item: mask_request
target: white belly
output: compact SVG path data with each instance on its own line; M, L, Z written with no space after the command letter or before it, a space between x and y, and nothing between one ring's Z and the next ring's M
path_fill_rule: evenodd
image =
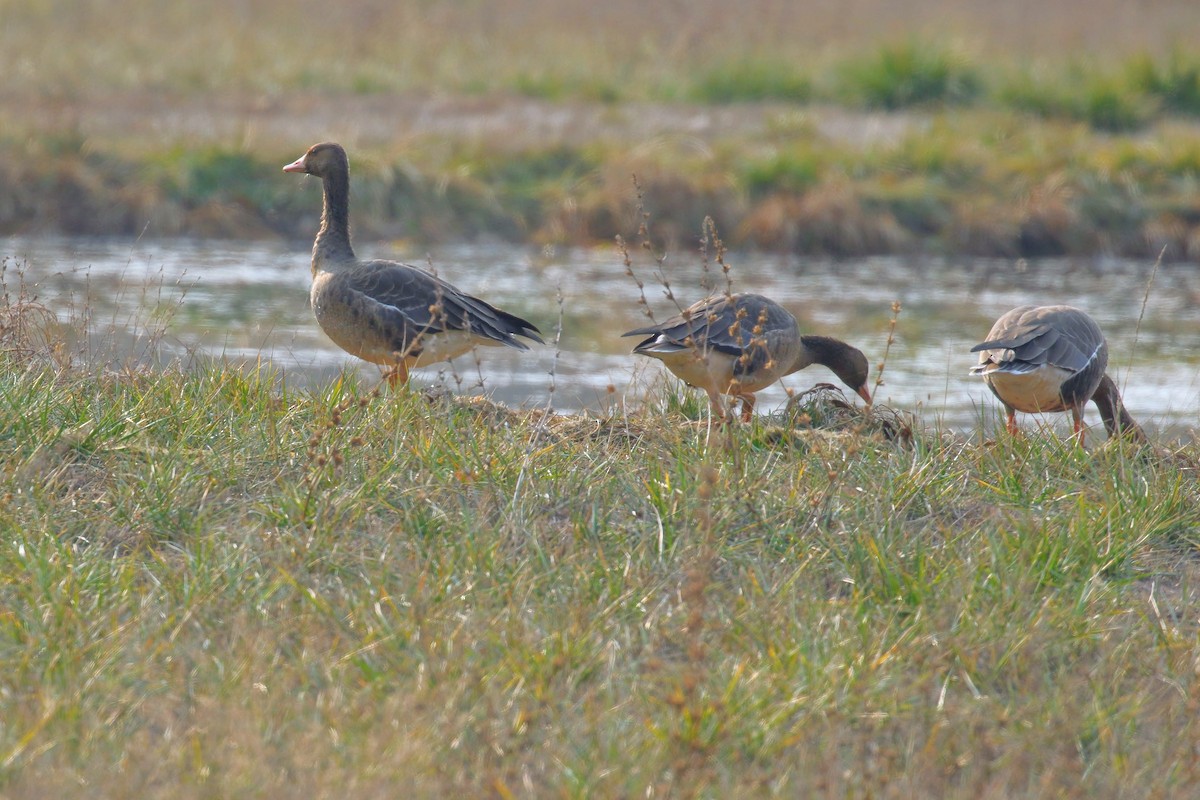
M723 394L730 394L734 380L734 368L737 357L724 353L712 351L705 354L689 350L670 353L646 353L661 360L670 371L689 385ZM777 370L760 370L750 375L743 375L737 387L738 392L749 393L757 391L775 382L780 377Z
M423 367L450 360L466 353L480 345L499 345L497 342L460 331L451 331L422 337L417 345L421 352L415 356L408 356L403 359L407 367L412 368ZM378 364L396 364L403 354L380 346L359 349L357 352L342 344L345 349L360 357Z
M473 335L463 331L449 331L424 337L420 341L421 353L415 358L405 359L409 367L421 367L436 363L447 361L468 352L478 345L500 345L496 341Z
M1013 374L997 371L986 373L985 379L1003 401L1016 410L1027 413L1066 411L1068 407L1063 404L1061 397L1061 385L1075 373L1059 368L1047 366L1032 372L1023 374Z

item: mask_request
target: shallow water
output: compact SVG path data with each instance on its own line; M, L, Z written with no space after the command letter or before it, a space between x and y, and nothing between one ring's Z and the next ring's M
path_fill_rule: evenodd
M969 351L1000 313L1023 303L1068 303L1088 310L1099 321L1110 342L1110 372L1122 387L1132 415L1148 427L1179 436L1194 426L1200 406L1200 272L1194 264L1163 265L1123 260L1054 260L1020 261L883 257L843 261L738 253L728 255L734 290L767 293L797 313L805 330L839 336L865 351L874 371L884 357L893 301L902 307L876 400L916 413L923 422L963 431L996 425L1000 406L969 369L976 359ZM343 353L319 331L308 307L309 251L306 244L55 238L0 240L0 257L7 258L9 287L19 266L42 300L66 317L87 307L95 328L120 335L168 326L162 345L167 355L185 358L195 351L249 364L265 360L280 368L290 385L308 386L330 381L346 366L376 377L378 370ZM417 253L377 242L362 242L357 248L364 257L394 257L434 268L457 286L538 324L551 344L523 353L506 348L485 348L447 368L415 371L417 385L443 381L461 393L485 392L497 400L517 406L552 406L560 412L640 404L657 393L665 374L657 363L629 354L633 341L618 334L645 323L637 287L616 250L542 250L498 244L441 246ZM662 266L683 305L704 296L703 281L724 288L724 276L705 268L698 253L672 253ZM821 367L811 367L758 394L760 411L777 410L786 399L785 387L800 391L835 378ZM638 251L634 267L658 320L676 311L656 276L657 265ZM1043 421L1062 431L1067 415L1052 415ZM560 319L559 289L563 329L557 352L552 342ZM1038 419L1021 416L1023 427L1037 426ZM1098 414L1090 407L1087 420L1099 427Z

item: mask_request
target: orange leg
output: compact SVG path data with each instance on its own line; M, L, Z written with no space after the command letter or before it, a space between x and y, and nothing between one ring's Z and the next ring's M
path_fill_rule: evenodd
M1010 435L1019 435L1019 431L1015 417L1015 410L1011 409L1008 409L1007 414L1007 429Z
M390 389L395 389L398 384L406 384L408 379L408 370L405 363L401 361L384 373Z
M1072 409L1074 424L1074 438L1079 447L1083 448L1084 444L1084 431L1085 427L1083 421L1081 408L1076 407Z
M742 399L742 411L741 418L744 423L748 423L752 421L754 407L756 399L753 394L742 394L737 396Z

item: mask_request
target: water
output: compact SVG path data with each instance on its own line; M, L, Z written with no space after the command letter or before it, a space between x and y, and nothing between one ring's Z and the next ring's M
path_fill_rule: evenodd
M1088 310L1104 328L1110 342L1110 368L1134 417L1149 428L1178 435L1194 427L1200 405L1200 273L1194 265L1163 265L1154 276L1152 263L1123 260L1054 260L1024 261L884 257L838 261L759 254L730 254L734 290L768 294L797 313L804 330L837 336L864 350L874 369L884 357L893 301L902 306L877 400L914 413L925 423L965 431L996 424L1000 408L980 380L967 374L976 357L969 352L1003 311L1024 303L1068 303ZM87 304L95 327L123 333L168 326L162 346L169 357L205 353L240 363L267 360L280 368L289 384L304 387L329 382L346 367L377 377L378 369L344 354L319 331L308 306L309 249L303 244L152 240L0 239L0 256L20 265L42 300L66 317ZM445 368L414 371L416 385L444 382L460 393L483 393L513 406L552 406L560 412L638 405L659 390L665 373L656 362L629 354L635 339L621 339L620 332L645 324L636 283L626 274L620 253L610 249L548 251L498 244L437 246L426 255L400 251L384 243L362 242L357 249L364 257L397 257L434 268L452 283L540 326L550 344L524 354L507 348L486 348ZM724 276L706 271L698 253L672 253L662 266L681 304L704 297L703 280L724 287ZM760 411L776 410L786 399L785 387L802 391L819 382L838 382L825 368L813 366L758 394ZM658 320L676 311L656 277L656 264L638 251L635 268ZM561 312L563 329L557 352L552 342ZM1063 430L1066 415L1051 415L1046 421ZM1098 426L1098 414L1090 407L1088 421ZM1021 417L1023 427L1035 427L1036 419Z

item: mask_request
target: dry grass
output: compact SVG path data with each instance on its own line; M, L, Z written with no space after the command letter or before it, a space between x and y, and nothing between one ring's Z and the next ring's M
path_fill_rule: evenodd
M414 796L691 794L1012 796L1122 796L1131 791L1186 792L1196 787L1194 529L1196 498L1176 467L1139 462L1116 449L1081 456L1045 440L973 448L919 435L912 451L841 433L774 438L772 428L736 430L707 444L704 429L672 417L549 420L476 401L361 395L348 383L316 396L283 395L219 369L137 382L47 376L10 370L3 389L26 413L7 417L13 453L5 459L3 709L1 780L7 797L45 796L84 785L96 796L272 795L303 784L310 796L393 796L398 781ZM108 409L85 434L70 434L97 392ZM37 480L22 465L42 457Z
M363 92L423 89L488 90L525 86L543 92L595 89L600 97L608 86L684 86L683 75L709 73L716 63L735 64L749 53L804 65L908 37L962 41L985 56L1021 59L1120 58L1142 52L1163 53L1200 39L1200 25L1188 0L1133 5L1119 0L996 3L931 0L899 6L886 0L856 0L851 4L787 3L759 0L738 5L713 1L648 6L627 0L614 0L605 4L530 2L388 4L365 0L343 3L334 14L321 2L243 4L224 0L201 6L87 1L73 4L69 12L46 2L3 3L5 25L0 34L0 71L9 77L8 92L29 88L68 97L107 88L218 92L245 90L268 94L307 87Z
M1165 244L1167 261L1197 259L1200 219L1192 187L1200 159L1192 125L1161 123L1152 135L1095 133L1077 124L974 109L949 114L909 113L892 117L832 110L791 111L763 106L737 124L726 109L695 110L705 127L693 136L669 131L689 118L685 109L660 106L614 111L605 127L586 130L599 117L595 107L490 103L479 118L461 103L427 102L413 127L385 113L377 97L334 130L352 148L355 222L360 236L436 241L492 237L543 244L606 244L637 221L630 176L637 175L664 241L683 248L708 215L715 219L734 246L838 256L927 251L1002 256L1114 254L1154 258ZM308 238L319 213L320 193L279 179L279 167L306 145L280 143L291 121L311 139L325 138L298 106L254 112L256 135L240 146L187 141L194 127L179 131L182 140L156 141L152 129L104 128L94 117L75 134L51 135L37 123L28 136L0 140L0 233ZM544 145L532 144L526 121L557 120ZM857 125L877 132L849 142L841 132ZM489 132L482 140L470 133L478 122Z
M1060 797L1191 796L1199 785L1199 505L1195 442L1167 456L1113 441L1088 452L1040 435L970 444L878 407L865 416L830 389L799 397L779 417L723 428L667 411L678 399L631 414L564 417L436 392L383 392L346 377L309 394L282 389L277 376L198 362L189 370L102 369L54 359L48 320L17 288L0 310L0 730L0 794L15 798L73 795L161 797L276 796L302 790L313 797L472 796L821 796Z

